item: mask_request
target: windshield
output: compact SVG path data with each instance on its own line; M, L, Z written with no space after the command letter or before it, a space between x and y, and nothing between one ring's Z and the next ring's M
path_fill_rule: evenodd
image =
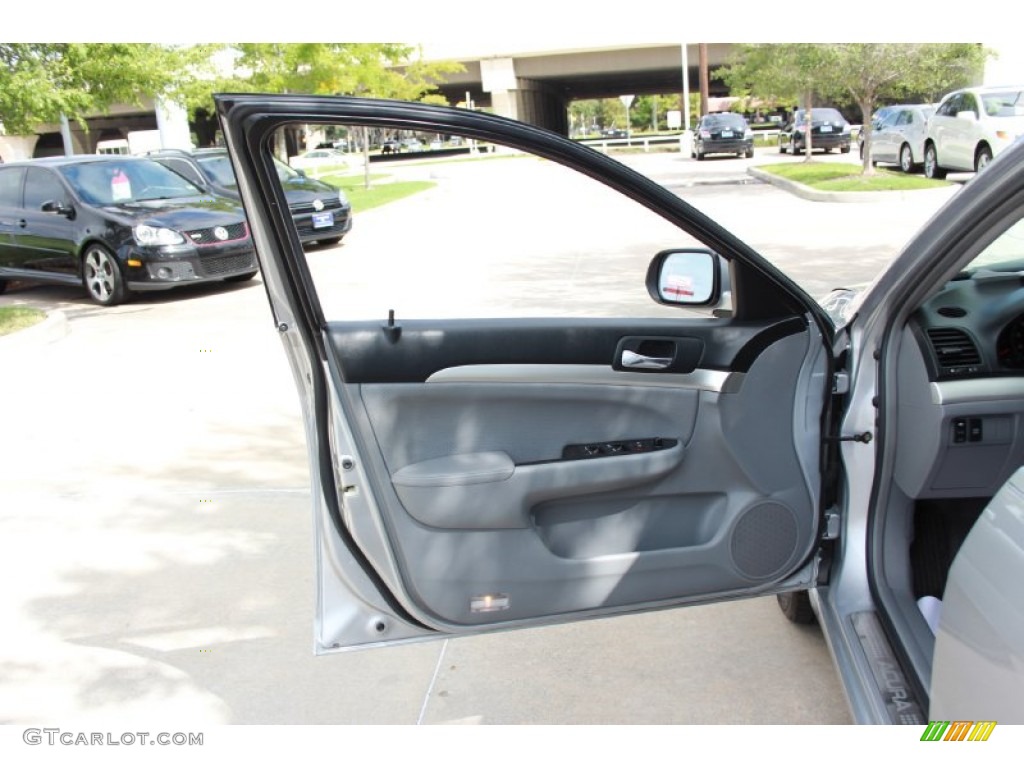
M719 115L710 115L705 118L704 126L707 128L732 127L742 130L746 128L746 122L744 118L738 115L730 114L723 114Z
M283 162L275 158L274 163L277 171L278 177L281 182L285 182L292 179L303 178L302 174L299 173Z
M1017 90L1009 90L1003 92L980 94L986 114L993 117L1013 117L1024 116L1024 92Z
M846 121L837 110L832 108L812 108L812 122L824 122L843 123ZM806 111L802 109L796 111L795 123L806 122Z
M1000 272L1015 272L1024 270L1024 219L1021 219L1007 229L970 262L966 270L970 274L980 270L986 270Z
M237 180L228 156L224 155L213 155L196 158L207 174L220 186L237 187ZM303 176L286 164L275 158L274 162L280 182L284 182L302 177Z
M222 155L214 154L214 155L198 157L196 158L199 164L207 175L217 184L223 186L233 187L237 186L237 181L231 164L229 158L226 154Z
M76 165L63 166L59 170L79 196L87 203L98 206L146 201L192 197L202 194L198 188L181 176L155 161L142 159L120 159L115 162L89 162Z

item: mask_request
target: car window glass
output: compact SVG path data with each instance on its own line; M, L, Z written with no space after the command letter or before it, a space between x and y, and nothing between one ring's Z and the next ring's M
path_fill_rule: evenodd
M746 121L742 116L736 115L711 115L704 118L704 126L710 130L724 127L733 128L739 130L745 130L746 126Z
M344 188L352 200L358 236L348 236L340 252L312 250L306 256L326 318L336 320L387 318L390 309L400 318L511 317L710 317L710 312L666 307L653 302L646 289L646 274L652 258L662 250L701 246L699 242L661 217L601 183L555 163L508 149L465 139L466 153L426 163L397 160L370 164L371 192L364 191L364 173L325 176L326 181ZM391 196L411 193L380 208L360 209L361 201L376 195Z
M829 108L814 108L812 111L812 118L813 122L846 122L842 116L837 110Z
M159 158L159 162L187 179L192 183L199 184L204 182L193 166L186 160L179 158Z
M64 202L66 197L65 191L60 182L52 172L44 169L30 167L27 171L24 195L24 206L27 210L40 211L44 202Z
M21 203L21 190L24 173L24 168L0 168L0 206L9 207L20 207Z
M963 94L961 97L961 104L960 111L969 111L974 112L975 116L978 116L978 112L977 101L973 94Z
M98 206L149 200L171 199L201 195L200 190L181 176L155 161L140 159L118 159L107 162L86 162L76 165L63 166L60 171L80 196L89 204Z
M229 157L225 154L221 155L214 155L199 157L198 161L206 173L216 183L222 186L232 187L237 186L237 181Z
M959 103L959 95L955 95L950 98L937 109L937 114L941 116L952 116L956 114L957 106Z
M297 178L301 176L297 171L276 158L274 158L274 163L279 180L283 182L288 180Z
M1024 92L1018 91L1004 91L1006 92L990 93L981 96L986 114L995 117L1015 117L1024 116Z
M913 112L909 110L905 110L898 113L898 118L895 125L909 125L913 123L914 119Z
M977 256L972 260L967 269L971 271L979 269L992 269L998 271L1024 271L1024 219L1019 219L1004 231Z

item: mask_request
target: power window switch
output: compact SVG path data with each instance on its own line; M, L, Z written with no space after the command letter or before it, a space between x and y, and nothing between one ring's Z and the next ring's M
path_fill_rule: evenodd
M953 433L953 443L963 443L967 441L968 431L968 420L965 418L957 418L952 421Z
M968 442L982 442L983 440L982 418L970 418L968 421Z

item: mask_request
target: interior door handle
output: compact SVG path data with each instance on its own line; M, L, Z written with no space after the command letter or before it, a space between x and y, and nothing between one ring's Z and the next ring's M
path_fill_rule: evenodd
M625 349L622 353L621 364L624 368L649 369L663 369L667 368L672 364L673 357L651 357L642 355Z

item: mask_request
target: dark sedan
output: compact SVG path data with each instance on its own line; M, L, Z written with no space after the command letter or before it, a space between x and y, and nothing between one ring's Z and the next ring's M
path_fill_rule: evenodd
M709 154L733 154L749 158L754 156L753 141L753 133L746 120L742 115L731 113L718 113L702 116L696 128L692 156L701 161Z
M837 109L821 107L811 109L811 138L810 142L812 150L820 149L827 153L837 148L842 153L849 153L851 145L850 125ZM795 154L806 151L807 110L798 109L779 134L779 152L784 153L788 150Z
M155 290L215 280L248 280L258 272L255 252L243 210L231 199L205 192L160 164L147 159L101 155L58 157L0 165L0 292L8 281L17 279L84 286L93 300L102 305L114 305L127 299L132 291Z
M311 178L275 159L275 164L293 220L302 243L318 242L322 244L338 243L352 227L351 206L343 191L319 180ZM238 200L237 181L226 150L213 148L187 152L180 150L163 150L150 153L149 157L183 176L199 186Z

